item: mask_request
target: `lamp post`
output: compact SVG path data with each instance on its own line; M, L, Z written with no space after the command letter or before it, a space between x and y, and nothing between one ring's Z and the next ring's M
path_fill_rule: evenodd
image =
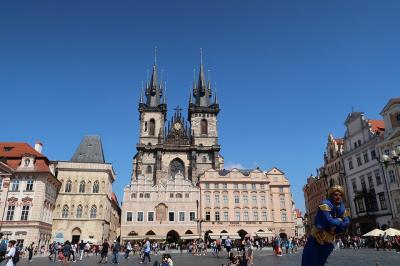
M400 186L399 180L400 176L399 169L395 166L400 166L400 146L397 146L396 148L389 152L389 154L384 154L380 157L382 158L377 158L379 162L383 165L382 170L383 171L386 188L388 192L389 200L389 205L391 209L392 216L392 220L394 217L394 213L393 215L394 207L395 206L392 206L393 203L390 196L391 193L388 184L386 177L386 170L388 166L392 166L393 165L396 172L397 177L396 180L397 185Z

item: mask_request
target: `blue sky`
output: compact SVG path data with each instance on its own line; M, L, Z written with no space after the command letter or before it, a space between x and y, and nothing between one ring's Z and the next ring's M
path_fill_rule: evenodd
M396 1L279 1L4 1L0 2L0 104L2 112L0 141L23 141L33 144L37 139L44 143L44 153L52 160L69 160L85 134L97 134L101 136L107 161L113 163L118 176L113 189L121 200L123 187L130 181L131 163L138 137L138 102L141 84L152 65L154 46L158 46L158 65L166 79L169 117L177 104L187 109L189 86L193 79L193 69L198 68L200 47L204 49L204 63L218 92L221 111L219 118L219 132L223 155L227 165L240 165L246 168L259 166L266 171L274 166L283 170L289 178L297 206L304 210L303 186L308 175L321 165L328 133L332 132L337 138L344 135L344 121L353 106L356 111L362 111L370 118L380 118L379 113L390 98L399 96L400 74L400 2Z

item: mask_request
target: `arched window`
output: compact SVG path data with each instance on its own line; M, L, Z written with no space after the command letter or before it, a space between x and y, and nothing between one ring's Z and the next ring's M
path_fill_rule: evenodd
M149 134L150 136L154 136L155 134L155 121L154 119L150 119L149 124Z
M83 209L82 205L78 205L76 213L76 218L82 218Z
M93 193L99 193L99 182L97 181L95 181L93 185L93 191L92 189Z
M201 122L201 134L203 135L207 135L208 133L208 123L206 119L202 119Z
M176 196L176 198L182 198L182 194L181 193L177 193Z
M94 204L91 208L90 214L90 218L96 218L97 214L97 208Z
M148 173L152 173L152 167L149 165L148 164L146 171Z
M69 209L67 205L64 205L63 207L62 214L62 218L68 218L68 215Z
M70 180L69 179L66 183L65 187L65 191L66 193L71 192L72 188L72 181Z
M79 189L79 193L85 193L85 181L81 181L80 184Z
M170 164L170 173L173 178L175 178L175 176L177 173L181 173L183 176L185 173L185 167L183 161L178 158L172 160Z

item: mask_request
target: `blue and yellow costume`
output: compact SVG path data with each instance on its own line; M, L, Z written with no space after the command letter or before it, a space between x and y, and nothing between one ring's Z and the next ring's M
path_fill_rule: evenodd
M344 231L349 225L349 220L350 212L346 210L342 201L339 205L335 205L330 199L325 199L319 206L315 219L314 226L312 229L311 235L308 239L303 251L302 260L302 266L323 266L331 252L333 251L334 247L333 243L335 240L335 235ZM328 193L330 197L335 192L340 192L343 196L344 194L343 188L339 186L334 186L329 189Z

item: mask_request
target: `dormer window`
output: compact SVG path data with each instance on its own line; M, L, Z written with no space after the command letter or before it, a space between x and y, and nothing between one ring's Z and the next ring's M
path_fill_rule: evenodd
M25 159L24 161L24 165L25 167L29 167L30 161L30 159Z

